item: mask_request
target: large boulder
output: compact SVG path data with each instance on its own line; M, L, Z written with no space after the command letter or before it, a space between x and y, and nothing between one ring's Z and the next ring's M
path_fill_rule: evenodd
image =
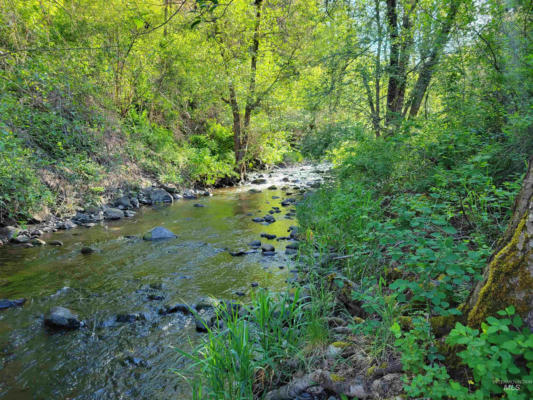
M121 210L117 208L106 208L104 211L104 215L105 219L110 220L116 220L120 219L124 217L124 212Z
M3 242L7 242L14 238L15 237L20 233L20 229L17 228L12 226L8 226L4 227L0 227L0 238Z
M56 329L76 329L80 327L81 323L78 318L78 316L68 309L64 307L58 307L52 308L44 320L45 325L51 328Z
M167 229L163 227L156 227L151 230L151 231L146 233L143 237L144 240L151 241L170 239L173 239L177 237L174 233Z
M160 188L153 188L150 192L150 197L152 204L157 203L172 203L173 201L173 196L165 190Z

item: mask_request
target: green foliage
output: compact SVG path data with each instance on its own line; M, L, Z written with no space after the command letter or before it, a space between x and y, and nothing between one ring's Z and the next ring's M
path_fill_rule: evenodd
M50 204L53 199L52 195L48 189L41 183L35 172L35 167L32 162L33 155L31 150L26 147L22 141L18 140L8 128L0 124L0 221L5 218L20 219L28 218L31 211L38 211L42 205Z
M483 323L481 332L458 323L450 333L446 342L451 345L464 349L455 353L469 369L468 387L452 379L443 363L444 357L437 352L429 325L421 318L413 319L413 328L408 332L402 333L399 325L395 325L392 330L397 338L396 344L402 351L402 362L404 369L412 375L406 386L406 393L412 397L428 396L433 399L451 398L456 399L484 399L499 396L509 399L528 399L533 393L533 335L515 312L513 306L497 313L504 318L488 317L487 323Z

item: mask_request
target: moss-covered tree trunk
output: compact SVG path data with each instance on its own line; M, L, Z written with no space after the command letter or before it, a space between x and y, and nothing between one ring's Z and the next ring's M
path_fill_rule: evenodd
M484 272L483 278L477 285L471 294L465 309L468 325L477 326L489 316L510 305L514 305L529 327L533 332L533 156L529 162L528 172L524 180L522 188L516 200L512 219L505 233L501 239Z

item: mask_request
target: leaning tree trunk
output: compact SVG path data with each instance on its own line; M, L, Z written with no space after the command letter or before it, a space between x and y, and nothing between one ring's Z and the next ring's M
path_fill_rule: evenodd
M477 285L471 294L465 308L468 325L477 326L489 316L510 305L514 305L518 313L523 317L527 326L533 331L533 156L529 161L528 171L523 183L522 188L515 202L513 215L508 227L491 258L484 272L483 278Z

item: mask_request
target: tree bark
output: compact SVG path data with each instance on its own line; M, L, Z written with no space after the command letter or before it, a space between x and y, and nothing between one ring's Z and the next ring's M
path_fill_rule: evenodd
M476 285L469 298L463 311L467 318L467 323L471 326L477 327L489 316L493 315L498 311L512 304L516 309L517 313L522 316L527 326L533 331L533 191L533 156L529 161L528 171L519 194L516 199L512 218L506 231L500 240L497 247L484 271L483 279Z

